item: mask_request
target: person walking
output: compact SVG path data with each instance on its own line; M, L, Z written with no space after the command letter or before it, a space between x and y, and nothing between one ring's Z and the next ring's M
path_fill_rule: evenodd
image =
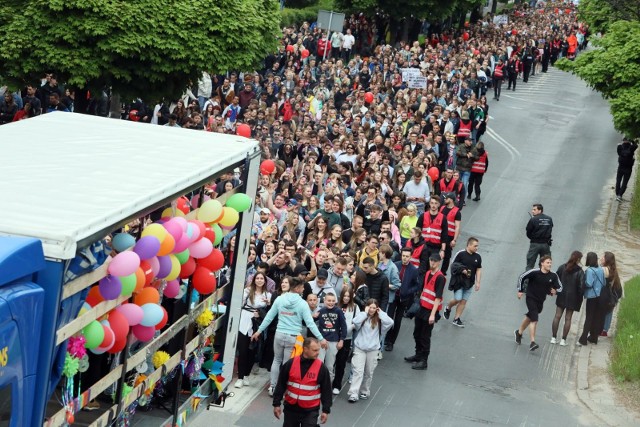
M373 373L377 365L377 356L382 335L386 333L393 325L393 321L381 308L377 300L371 298L366 303L365 310L354 317L353 321L354 327L358 332L355 339L353 340L354 350L352 360L353 375L351 385L348 394L348 401L355 404L359 399L366 400L369 396Z
M428 359L430 352L431 337L433 328L440 317L439 311L441 311L444 288L446 282L446 278L440 269L441 256L434 252L429 258L430 269L424 279L423 287L420 299L420 307L418 311L415 315L415 325L413 335L415 342L415 354L404 358L405 361L412 363L412 369L417 370L426 370L428 367Z
M347 361L351 353L354 324L353 326L353 319L361 310L355 302L353 288L346 286L342 288L340 296L339 306L342 310L347 327L347 334L342 347L337 353L335 363L335 373L332 386L332 393L335 395L339 394L341 389ZM365 273L359 272L363 275Z
M554 296L558 292L562 292L562 284L557 274L551 271L552 263L551 255L543 255L540 260L539 268L527 271L519 277L517 285L517 293L518 299L522 298L523 294L526 294L526 304L528 310L519 328L514 331L516 344L521 344L523 333L528 327L531 341L529 350L534 351L540 347L535 340L537 326L539 315L542 311L544 302L548 294ZM529 284L524 288L525 281Z
M323 337L327 340L328 344L327 349L321 349L319 358L325 365L330 373L331 382L334 378L334 369L337 353L343 346L347 336L347 326L345 317L342 309L336 306L337 302L337 298L335 294L327 294L324 300L324 306L318 311L317 322L319 326L319 330Z
M441 204L439 196L432 195L430 199L429 204L429 210L419 217L416 227L421 229L423 238L425 243L420 253L419 274L420 278L424 277L428 269L430 255L436 253L442 258L445 254L446 246L448 239L448 222L445 216L439 210Z
M586 346L588 341L596 343L599 335L603 328L605 312L600 303L600 296L605 283L604 269L598 263L597 253L589 252L586 257L585 264L586 268L584 281L585 285L584 299L586 299L586 310L582 333L578 341L578 345Z
M536 259L545 255L551 255L551 250L553 222L552 218L543 213L543 206L540 204L532 204L531 217L526 226L526 234L530 241L529 249L526 258L526 270L531 270L535 264Z
M579 251L573 251L570 256L569 260L564 264L560 266L556 272L563 286L562 291L557 293L556 298L556 313L552 323L552 337L549 343L554 344L558 343L557 336L560 321L564 313L564 325L562 333L562 337L559 341L559 346L567 346L566 339L570 330L573 312L579 312L582 304L583 294L581 289L584 278L584 272L579 264L583 254Z
M446 244L444 255L441 265L442 272L446 274L452 254L452 250L456 245L461 229L461 213L459 208L455 204L456 197L454 192L443 193L444 205L440 208L440 212L445 216L448 225L447 230L448 236L448 240Z
M608 301L600 301L604 304L603 308L604 312L604 323L600 336L607 337L610 326L611 325L613 309L619 300L623 295L623 288L619 276L615 256L613 253L606 251L600 261L604 271L605 281L605 288L602 292L610 292L614 299L614 306L608 305ZM597 338L592 343L597 344Z
M471 200L480 202L481 186L484 174L487 172L489 163L487 150L486 152L484 142L478 142L475 147L478 158L472 163L467 192L467 199L471 199L475 188L476 197Z
M499 101L501 93L501 88L503 83L504 77L506 70L505 65L502 59L499 59L497 64L495 66L493 74L494 100Z
M482 257L477 253L479 245L478 239L474 237L470 237L467 241L466 249L460 251L455 255L451 269L452 273L452 285L455 277L458 283L454 291L454 298L446 305L443 315L448 321L453 307L456 307L455 317L452 323L459 328L465 326L461 319L462 314L466 308L466 304L474 288L479 292L482 274Z
M416 293L420 290L420 284L418 280L418 269L411 264L411 260L413 249L409 247L404 247L401 251L401 260L395 263L398 270L401 284L400 288L395 291L395 299L389 305L387 312L394 321L394 326L387 334L385 340L385 351L392 351L401 327L402 320L405 312L412 304Z
M320 341L321 347L326 348L328 344L319 331L314 321L308 304L300 297L304 290L304 283L298 279L289 278L290 291L283 294L275 300L257 331L252 335L251 340L257 340L277 316L278 323L274 339L274 356L271 368L271 380L268 395L273 396L281 365L286 358L290 357L298 335L302 332L303 323Z
M281 405L284 396L284 418L283 427L316 427L320 416L320 424L325 424L330 413L332 401L330 375L328 369L318 358L321 346L316 338L308 337L303 341L302 354L291 359L285 363L279 373L277 382L273 396L273 410L275 418L280 419L283 413Z
M628 138L624 138L622 143L618 145L617 149L618 159L618 165L616 177L616 186L615 184L616 199L619 203L623 201L622 197L626 191L628 182L630 178L635 160L634 154L638 146L638 141L632 141Z

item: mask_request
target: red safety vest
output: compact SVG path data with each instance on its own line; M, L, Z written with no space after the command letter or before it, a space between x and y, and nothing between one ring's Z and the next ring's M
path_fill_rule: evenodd
M420 305L424 308L428 310L432 310L434 306L436 297L435 286L436 288L436 279L440 276L444 276L442 272L439 269L434 275L429 271L425 277L425 280L422 293L420 297ZM442 300L438 306L437 310L440 311L442 307ZM429 274L431 276L429 279Z
M301 372L300 355L293 358L284 399L289 405L296 405L304 409L308 409L320 406L321 402L321 395L320 386L318 382L318 377L322 363L319 359L315 359L311 366L303 378L301 378Z
M413 243L410 239L408 242L407 240L407 247L412 248L413 248L413 252L412 252L410 260L410 264L417 268L421 267L420 266L420 261L421 253L424 247L424 243L416 248L412 247Z
M446 216L448 224L447 223L448 231L448 235L452 238L455 234L456 229L455 218L459 209L458 207L454 206L447 214ZM441 214L443 212L446 206L442 206L440 210Z
M504 65L496 65L494 71L494 77L497 78L502 78L503 76L503 69Z
M486 171L487 166L486 163L487 157L487 153L486 151L472 164L471 171L473 173L477 173L484 174Z
M449 184L446 184L444 177L442 180L441 178L439 185L441 194L445 192L452 192L454 189L456 182L455 178L450 180Z
M429 211L424 213L423 220L422 236L426 243L430 243L440 245L441 241L442 223L444 219L444 215L438 213L432 222L431 217Z
M459 128L458 130L457 137L461 138L465 138L471 136L472 121L470 119L466 125L462 120L461 120L459 124Z

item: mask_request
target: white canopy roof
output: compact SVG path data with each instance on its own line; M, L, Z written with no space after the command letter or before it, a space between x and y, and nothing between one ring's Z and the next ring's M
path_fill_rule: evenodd
M113 226L137 213L178 193L245 159L259 150L257 142L240 136L205 132L76 114L56 112L29 119L0 126L0 234L35 237L42 240L45 254L49 258L68 259L75 257L78 242L103 231L109 232Z

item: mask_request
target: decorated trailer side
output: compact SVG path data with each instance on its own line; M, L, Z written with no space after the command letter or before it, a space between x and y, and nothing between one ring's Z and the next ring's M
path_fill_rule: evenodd
M256 193L260 154L258 143L244 137L141 124L77 114L53 113L0 127L3 161L0 171L0 299L0 424L12 427L68 425L83 417L79 424L96 426L127 425L136 407L154 396L153 390L170 380L178 388L186 375L194 375L193 388L187 393L175 393L161 404L167 410L156 425L183 425L191 414L203 408L227 387L232 376L238 323L253 214L253 198L245 195ZM239 169L241 185L210 201L204 189L219 177ZM107 373L95 381L79 384L79 370L87 369L87 350L92 358L108 357L111 364ZM231 270L219 268L219 243L235 234L235 261ZM105 391L113 396L113 403L87 416L78 412Z

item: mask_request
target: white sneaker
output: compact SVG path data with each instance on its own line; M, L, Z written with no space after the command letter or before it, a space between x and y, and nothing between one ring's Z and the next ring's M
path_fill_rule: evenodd
M339 395L340 391L338 388L333 388L332 392L334 396L335 395Z
M243 387L244 383L245 382L241 379L239 379L235 382L234 386L235 388L239 388L238 389Z
M272 397L274 393L274 387L270 386L268 389L268 395Z
M561 339L560 343L558 344L561 346L567 346L566 340L565 339Z
M557 340L555 337L552 337L550 341L551 344L557 344L558 341Z
M377 360L381 360L383 359L383 355L381 351L378 351L377 358Z
M251 383L248 377L245 377L243 380L243 385L246 386L250 386L251 384Z

